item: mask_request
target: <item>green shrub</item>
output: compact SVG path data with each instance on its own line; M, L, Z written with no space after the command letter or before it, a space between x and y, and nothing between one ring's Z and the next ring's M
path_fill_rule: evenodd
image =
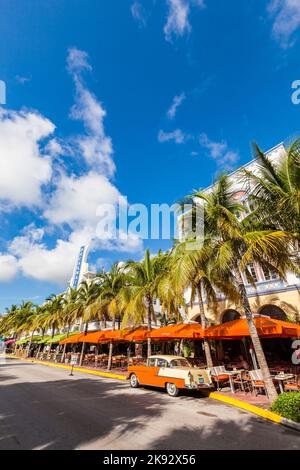
M271 410L277 413L283 417L294 421L300 423L300 392L287 392L279 395L277 399L272 403Z

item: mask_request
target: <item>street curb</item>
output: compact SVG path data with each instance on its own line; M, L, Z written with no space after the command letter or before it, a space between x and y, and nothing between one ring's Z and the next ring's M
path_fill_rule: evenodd
M295 422L290 420L286 418L281 418L281 424L289 428L291 428L300 432L300 423Z
M208 395L210 399L211 398L222 402L245 410L265 419L273 422L293 429L300 432L300 424L282 417L274 412L263 409L251 404L246 403L239 400L222 394L218 392L212 392Z
M125 375L115 374L107 372L97 371L92 370L78 367L73 367L73 371L81 372L94 375L122 380L126 380L126 376ZM64 364L52 363L45 361L41 361L33 359L27 358L21 358L17 356L11 355L7 355L4 357L15 359L17 359L42 365L70 370L72 369L72 366L66 365Z

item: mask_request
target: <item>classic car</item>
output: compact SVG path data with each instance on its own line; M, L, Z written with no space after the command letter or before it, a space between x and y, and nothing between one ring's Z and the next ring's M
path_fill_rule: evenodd
M181 389L207 389L213 386L209 372L207 370L193 367L186 358L178 356L168 355L153 355L148 358L145 365L133 365L128 367L127 378L130 382L131 387L135 388L141 385L147 385L157 387L164 388L170 396L175 397L178 395Z

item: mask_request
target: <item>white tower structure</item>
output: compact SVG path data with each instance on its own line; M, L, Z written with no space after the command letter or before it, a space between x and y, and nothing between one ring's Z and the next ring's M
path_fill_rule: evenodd
M84 245L80 247L78 258L74 269L72 277L70 281L70 287L74 289L77 289L80 284L83 280L84 279L84 275L88 272L88 266L87 259L89 247L88 245Z

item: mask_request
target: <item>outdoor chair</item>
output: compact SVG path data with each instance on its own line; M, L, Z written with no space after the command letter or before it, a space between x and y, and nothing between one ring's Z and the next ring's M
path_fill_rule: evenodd
M229 377L230 373L226 370L224 366L214 366L216 367L211 367L207 368L207 370L210 374L214 382L215 381L216 382L218 391L222 389L221 385L225 385L224 384L229 382Z
M284 383L284 390L288 392L295 391L300 391L300 376L295 375L293 379L289 379L289 381Z
M249 371L249 373L251 380L252 389L255 391L257 391L256 396L258 395L259 391L265 391L266 396L268 397L267 391L263 379L262 373L260 369L255 370Z

